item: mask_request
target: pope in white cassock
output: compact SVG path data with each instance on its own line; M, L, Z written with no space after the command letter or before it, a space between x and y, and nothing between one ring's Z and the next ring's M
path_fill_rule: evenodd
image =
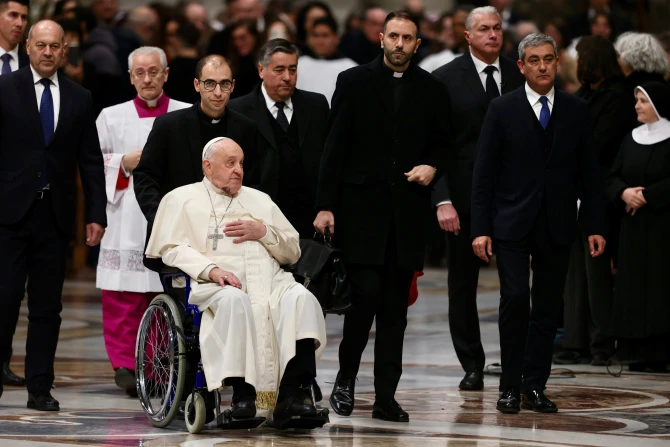
M316 364L326 344L325 324L322 310L316 298L279 266L295 263L300 258L299 235L266 193L242 186L244 155L240 146L231 139L220 137L212 140L204 147L202 164L205 177L203 181L178 188L164 196L158 209L146 251L147 258L161 258L164 264L180 269L192 278L189 302L198 306L202 314L200 343L203 366L209 390L216 390L224 384L233 386L233 418L254 417L257 409L274 409L273 418L277 421L293 416L316 416L315 406L307 403L308 384L316 377Z
M133 170L138 164L140 156L156 117L171 111L189 107L189 104L170 99L163 93L163 85L167 80L169 71L165 54L162 49L155 47L142 47L132 52L129 57L129 69L130 81L136 89L137 95L133 100L102 110L96 122L101 148L103 153L106 184L108 228L102 240L97 272L96 286L102 290L103 332L106 347L111 364L116 372L115 383L132 395L136 395L135 380L135 345L139 323L144 312L155 295L163 291L158 275L143 266L143 256L147 222L138 205L133 188Z

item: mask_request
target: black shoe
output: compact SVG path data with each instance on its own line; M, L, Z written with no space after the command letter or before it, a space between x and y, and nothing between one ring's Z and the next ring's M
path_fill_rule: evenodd
M313 405L305 403L303 396L299 395L295 395L287 398L277 404L273 412L273 420L280 423L285 420L295 416L310 417L317 417L317 412L316 407Z
M60 409L58 401L52 397L49 391L46 392L40 391L33 393L29 393L29 398L27 402L27 408L42 411L59 411Z
M5 362L3 366L2 373L2 384L9 386L17 386L21 387L25 386L25 378L18 376L13 372L11 371L9 362Z
M321 389L316 380L315 378L313 381L313 386L314 392L315 402L320 402L323 398Z
M134 371L124 367L122 367L116 370L115 377L115 384L120 388L125 390L132 389L136 388L136 380Z
M473 371L466 374L462 380L459 385L459 389L464 390L482 390L484 386L483 375L483 369L477 369Z
M330 404L334 411L339 415L344 416L349 416L353 412L354 404L355 378L349 379L342 378L339 371L330 398Z
M522 405L524 409L528 409L536 412L545 413L556 413L558 410L556 405L545 396L543 390L526 390L523 395L523 401Z
M564 365L583 364L589 364L591 360L589 356L580 352L576 350L571 350L567 349L558 353L553 356L552 360L554 364Z
M235 419L246 419L255 417L257 409L254 400L243 400L233 404L231 412L231 417Z
M519 391L513 388L510 388L503 392L501 396L497 402L496 408L499 412L507 414L515 414L520 412L520 395Z
M409 414L403 410L396 400L392 398L392 399L383 403L376 401L373 406L372 417L378 419L394 422L409 422Z

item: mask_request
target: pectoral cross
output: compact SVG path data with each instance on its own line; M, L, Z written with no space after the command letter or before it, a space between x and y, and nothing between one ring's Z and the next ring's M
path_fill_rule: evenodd
M223 239L224 235L223 234L219 234L218 230L217 226L214 230L214 234L210 234L206 237L213 240L212 248L215 252L217 250L218 242L218 240Z

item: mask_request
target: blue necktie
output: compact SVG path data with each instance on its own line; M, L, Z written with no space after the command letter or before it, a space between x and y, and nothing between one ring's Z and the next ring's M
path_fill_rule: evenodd
M540 113L539 119L540 123L544 129L546 129L550 120L550 111L548 105L548 100L546 96L541 96L539 100L541 102L542 106Z
M54 107L52 94L50 88L52 82L48 79L44 78L39 81L44 85L44 91L41 98L40 107L40 118L42 126L45 145L49 145L52 139L54 132ZM48 184L46 163L45 159L42 175L40 176L39 189L41 189Z
M7 53L4 53L0 58L3 62L2 69L0 73L0 75L3 75L11 73L10 61L12 58L11 54Z

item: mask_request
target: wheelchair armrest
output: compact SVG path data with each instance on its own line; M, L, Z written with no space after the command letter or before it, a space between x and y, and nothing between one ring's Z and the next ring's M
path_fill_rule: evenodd
M169 275L178 274L183 274L183 272L179 269L175 267L163 266L163 267L160 272L160 275L166 275L171 274Z

